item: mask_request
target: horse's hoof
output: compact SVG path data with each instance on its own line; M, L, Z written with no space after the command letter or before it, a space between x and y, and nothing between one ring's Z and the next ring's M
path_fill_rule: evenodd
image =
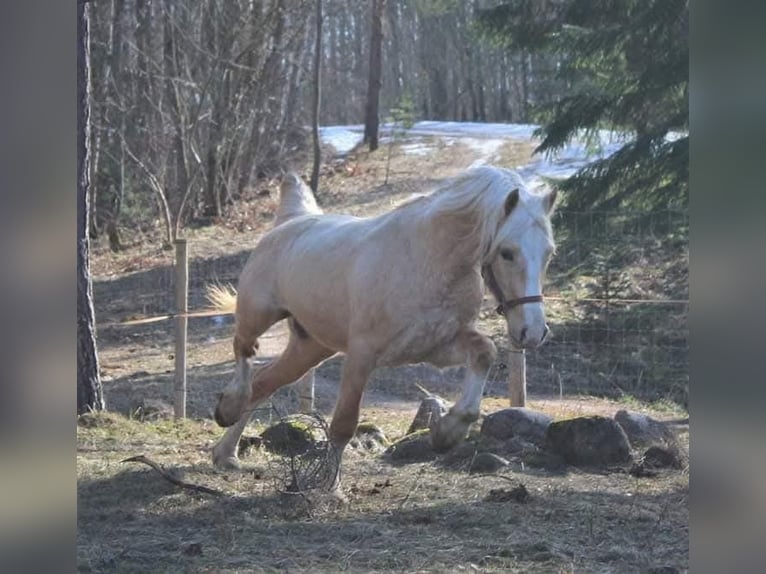
M431 430L431 444L432 448L436 453L441 454L445 453L453 448L464 440L467 434L470 424L479 417L472 414L457 414L451 411L436 421Z
M221 427L227 427L232 425L226 423L229 422L224 418L221 412L217 406L214 413L214 419L217 424Z
M442 434L431 435L431 442L432 450L438 454L444 454L453 448L465 438L461 435L456 437L448 436Z
M214 413L214 419L218 425L225 428L233 425L239 420L239 416L233 417L228 414L225 410L221 408L221 402L219 401Z
M238 470L242 468L240 463L236 456L217 456L213 452L213 465L216 469L221 470Z

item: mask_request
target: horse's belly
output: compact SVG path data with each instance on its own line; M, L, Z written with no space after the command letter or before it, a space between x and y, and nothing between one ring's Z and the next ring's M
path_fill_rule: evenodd
M382 366L393 366L425 362L432 362L433 357L444 355L448 348L452 346L462 327L462 322L456 317L442 317L437 321L420 321L412 325L404 331L390 343L380 357L378 363Z
M310 336L324 346L336 352L345 353L348 347L348 330L346 322L338 322L336 317L326 316L318 316L313 313L299 313L294 315L295 319Z

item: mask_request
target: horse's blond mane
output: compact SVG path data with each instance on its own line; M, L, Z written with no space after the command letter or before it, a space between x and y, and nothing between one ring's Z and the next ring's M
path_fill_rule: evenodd
M504 203L509 193L514 189L519 189L520 201L526 205L535 194L530 193L520 176L514 170L483 166L468 171L443 183L429 197L430 201L424 204L425 213L431 216L471 214L477 217L478 225L472 225L469 229L470 235L463 238L468 241L477 239L481 255L486 255L491 252L497 236L505 219ZM544 213L537 214L530 210L530 215L550 233L550 223Z

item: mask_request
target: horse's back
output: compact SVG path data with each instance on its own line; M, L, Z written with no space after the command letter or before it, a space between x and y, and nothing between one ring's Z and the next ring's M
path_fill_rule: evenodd
M361 220L352 216L305 214L284 222L263 236L251 254L239 278L239 305L244 313L256 309L269 308L283 310L311 324L313 312L333 305L335 314L344 315L343 306L349 260L354 259L354 252L358 247Z

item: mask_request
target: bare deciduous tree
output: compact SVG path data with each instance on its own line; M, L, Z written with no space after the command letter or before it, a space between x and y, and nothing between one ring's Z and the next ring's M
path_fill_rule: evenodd
M382 84L382 51L383 35L382 20L387 0L372 0L372 10L370 42L370 51L367 98L365 112L365 123L364 142L368 144L370 151L374 151L378 148L379 120L379 103Z
M94 200L98 207L94 230L100 231L112 220L144 227L158 220L164 232L164 243L170 243L189 218L201 219L221 216L234 198L245 192L257 176L279 173L286 153L305 145L308 107L298 88L310 50L307 21L313 4L310 0L267 0L255 2L164 0L160 2L109 0L92 5L96 22L92 52L97 76L93 133L96 151Z
M316 28L313 89L312 116L313 161L313 164L310 185L312 190L316 196L318 188L319 174L321 159L321 151L319 137L319 115L321 95L321 75L322 53L322 23L323 19L322 6L322 0L316 0Z
M77 141L78 164L77 201L77 410L78 414L91 410L100 410L104 408L103 394L100 379L95 337L95 323L89 262L89 236L88 232L89 216L89 137L90 111L89 107L90 81L88 46L89 30L88 5L82 1L77 3Z
M160 228L168 245L188 221L206 222L225 215L233 200L247 193L260 177L278 174L297 158L311 158L312 117L317 111L310 76L321 68L322 122L329 125L365 122L365 140L375 149L379 118L387 117L405 96L415 104L417 119L511 121L529 121L527 102L557 97L556 86L543 84L544 70L556 62L480 42L472 22L482 3L478 1L410 0L360 2L351 0L107 0L91 3L93 76L91 234L108 233L112 248L119 249L126 230L145 231ZM314 36L317 24L324 34Z

